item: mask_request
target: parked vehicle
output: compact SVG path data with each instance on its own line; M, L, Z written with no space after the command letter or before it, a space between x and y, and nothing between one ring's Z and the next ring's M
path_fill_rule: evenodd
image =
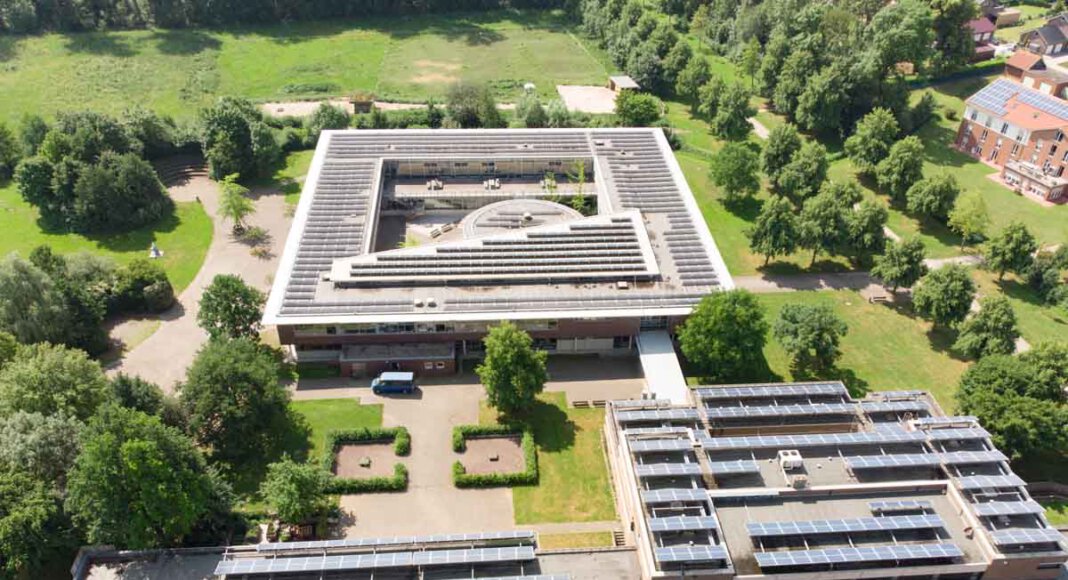
M384 372L372 381L371 387L374 394L411 394L416 388L414 377L414 373L408 372Z

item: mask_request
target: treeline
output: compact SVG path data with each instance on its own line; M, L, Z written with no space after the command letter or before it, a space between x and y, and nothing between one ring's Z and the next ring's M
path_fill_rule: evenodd
M48 30L57 31L82 31L131 28L179 28L193 26L209 26L245 23L273 23L302 20L354 17L373 15L402 15L457 11L480 11L504 8L557 8L565 4L560 0L400 0L393 1L371 0L0 0L0 29L20 33Z

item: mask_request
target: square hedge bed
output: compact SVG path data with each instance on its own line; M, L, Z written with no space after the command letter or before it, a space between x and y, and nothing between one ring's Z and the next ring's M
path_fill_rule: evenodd
M521 435L521 447L525 467L523 471L507 473L487 473L477 474L467 473L461 461L457 460L453 465L452 474L454 485L459 488L474 488L531 485L537 485L539 478L537 452L532 431L528 428L499 425L486 426L482 425L462 425L454 428L452 436L452 444L454 452L461 453L466 450L466 443L468 439L480 438L503 437Z
M396 456L406 456L410 453L411 443L409 432L403 426L394 428L367 428L347 430L333 430L326 433L325 451L322 455L322 467L333 475L337 453L342 446L349 444L392 442ZM408 484L408 471L405 465L399 462L394 465L392 477L352 478L332 477L328 492L345 495L350 494L406 491Z

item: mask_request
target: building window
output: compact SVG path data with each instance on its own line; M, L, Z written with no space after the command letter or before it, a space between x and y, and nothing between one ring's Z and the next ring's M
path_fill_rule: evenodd
M1063 141L1064 136L1063 132L1060 130L1058 130L1055 135L1054 140L1054 141L1059 142Z
M1016 157L1019 153L1021 146L1019 143L1015 143L1012 148L1010 153L1012 157Z
M981 134L979 139L980 143L986 142L985 141L988 135L988 130L984 129Z
M1056 144L1055 144L1051 146L1050 153L1051 156L1056 154L1058 148Z
M1016 140L1019 142L1023 142L1024 138L1024 133L1022 130L1017 132Z
M1068 151L1066 151L1062 157L1062 161L1064 162L1068 162Z
M970 114L970 119L973 121L977 120L977 111L973 109Z
M1040 139L1039 138L1036 142L1035 148L1036 152L1040 151L1043 149L1044 145L1044 141Z
M1003 123L1000 133L1005 134L1007 134L1009 129L1009 125L1007 123Z
M424 370L432 370L434 366L434 363L430 361L423 362L423 366Z
M439 370L447 368L446 367L445 362L439 361L438 361L434 363L434 368Z

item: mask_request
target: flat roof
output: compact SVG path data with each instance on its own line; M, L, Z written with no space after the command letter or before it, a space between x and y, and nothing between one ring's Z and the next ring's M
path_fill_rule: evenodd
M320 138L266 307L264 323L298 325L520 319L603 318L686 315L711 290L733 288L731 278L668 143L658 128L618 128L614 129L369 130L324 131ZM382 187L391 164L432 168L450 163L467 165L565 161L592 159L593 181L585 185L596 191L596 215L586 217L561 211L550 224L519 227L502 232L488 229L459 241L453 236L413 248L379 251L374 248L379 215L388 202L417 199L419 189L406 188L403 200L395 197L396 189ZM499 175L500 188L487 190L487 198L498 203L513 191L520 214L530 213L531 177ZM426 199L443 197L445 189L428 186Z

